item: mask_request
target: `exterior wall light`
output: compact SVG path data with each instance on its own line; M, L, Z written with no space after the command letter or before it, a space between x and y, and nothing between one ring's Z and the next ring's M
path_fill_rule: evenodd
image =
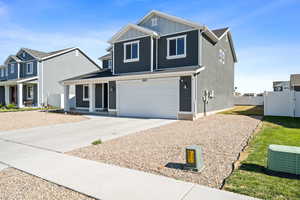
M186 147L186 164L184 169L194 171L199 172L203 169L204 165L203 157L202 152L201 146L193 145L191 146Z

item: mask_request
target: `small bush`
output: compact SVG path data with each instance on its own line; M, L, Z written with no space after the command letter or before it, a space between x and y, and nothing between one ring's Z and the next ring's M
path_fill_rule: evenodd
M0 109L3 108L4 108L6 107L2 104L0 104Z
M14 104L9 104L5 107L8 109L16 109L18 107Z
M94 145L98 145L102 143L103 142L99 139L100 140L97 140L91 143Z

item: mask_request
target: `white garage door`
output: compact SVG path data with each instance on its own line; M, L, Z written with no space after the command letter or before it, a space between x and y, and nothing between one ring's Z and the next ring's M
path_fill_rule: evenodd
M179 109L179 78L161 78L159 79L148 79L145 81L140 80L120 81L117 82L117 100L119 116L149 117L166 118L177 118L177 113Z

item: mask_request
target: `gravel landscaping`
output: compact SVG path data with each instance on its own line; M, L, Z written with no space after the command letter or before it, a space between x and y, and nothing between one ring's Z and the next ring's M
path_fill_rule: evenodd
M222 185L224 179L229 176L232 170L232 165L236 160L238 155L246 144L248 139L261 121L261 117L234 115L226 115L219 114L213 115L193 121L180 121L163 126L151 129L102 143L98 145L94 145L73 151L68 153L83 158L130 168L175 178L181 180L218 188ZM200 145L204 152L204 159L205 165L203 170L199 173L184 171L179 168L185 163L185 147L192 144ZM166 167L167 163L175 167Z
M21 199L24 200L45 200L49 199L54 200L52 199L67 200L71 199L74 200L91 200L93 199L74 191L65 188L28 174L12 168L8 168L0 171L0 199L11 200Z
M48 112L30 111L26 111L22 112L12 112L0 113L0 119L1 123L0 127L0 131L5 131L19 129L26 128L30 128L34 127L51 125L64 123L81 121L87 119L86 117L78 115L69 115L53 113Z

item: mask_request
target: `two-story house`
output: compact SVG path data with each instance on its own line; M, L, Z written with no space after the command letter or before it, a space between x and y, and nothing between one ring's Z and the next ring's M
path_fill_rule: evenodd
M86 74L62 81L65 88L65 98L68 98L69 87L76 84L76 108L89 110L90 112L103 111L119 116L150 117L184 119L194 119L204 114L229 108L233 106L234 84L234 65L237 60L231 34L228 28L212 30L203 25L157 11L151 11L136 24L129 24L113 35L109 42L108 54L101 57L103 69L95 72ZM69 101L65 101L65 111L70 110Z
M100 67L78 48L69 48L51 52L43 52L25 48L21 48L16 55L9 56L5 61L4 65L0 65L0 104L4 105L15 104L19 107L29 106L40 107L44 105L61 106L62 104L61 97L63 94L63 88L59 83L59 81L87 72L87 71L92 72Z

